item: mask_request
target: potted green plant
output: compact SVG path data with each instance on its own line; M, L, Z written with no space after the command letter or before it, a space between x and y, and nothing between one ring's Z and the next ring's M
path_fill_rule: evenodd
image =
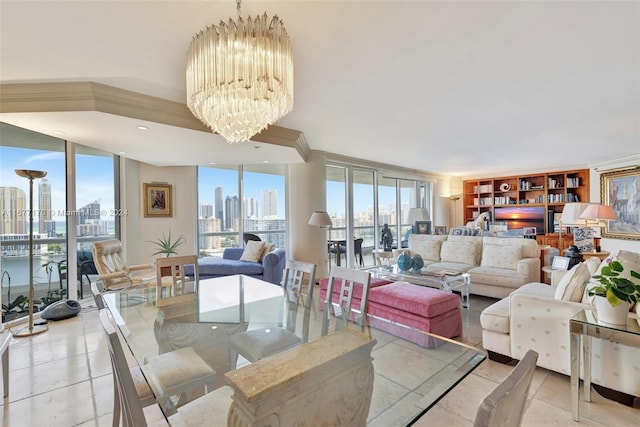
M185 238L181 234L176 240L172 240L171 231L169 231L168 236L163 233L162 238L158 238L157 240L150 242L157 246L157 251L151 255L159 255L163 254L167 257L170 257L172 255L178 254L177 248L186 242Z
M640 301L640 273L633 270L629 270L629 274L624 274L624 266L618 261L612 261L602 267L600 274L591 277L599 283L595 286L591 287L588 291L588 296L595 296L596 310L599 320L609 323L620 324L626 324L630 304Z

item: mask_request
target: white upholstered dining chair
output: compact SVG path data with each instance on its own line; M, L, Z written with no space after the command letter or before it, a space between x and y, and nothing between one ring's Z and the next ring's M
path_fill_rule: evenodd
M494 390L483 399L477 411L473 427L517 427L521 425L528 393L536 366L538 353L530 349L512 371Z
M288 260L285 267L282 285L285 296L286 311L286 318L283 327L278 326L255 329L235 334L230 337L231 349L231 366L234 366L238 353L251 362L256 361L308 341L310 316L315 279L316 264L293 260ZM300 332L296 328L300 316L303 323ZM299 307L304 308L304 313L299 316Z

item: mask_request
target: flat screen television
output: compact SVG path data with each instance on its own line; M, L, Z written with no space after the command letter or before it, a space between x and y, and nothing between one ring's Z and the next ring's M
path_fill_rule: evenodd
M506 222L508 230L515 229L521 229L525 227L536 227L536 234L545 234L545 219L546 213L544 207L508 206L510 207L501 207L495 208L495 222Z

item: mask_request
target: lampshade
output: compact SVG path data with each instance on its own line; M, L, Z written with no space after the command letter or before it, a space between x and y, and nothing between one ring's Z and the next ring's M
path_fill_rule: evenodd
M612 207L606 205L596 204L591 204L580 214L580 218L587 219L592 219L600 221L611 220L617 220L618 218L615 212Z
M564 205L564 208L560 220L563 225L576 225L574 226L582 225L586 225L586 219L580 217L581 213L590 205L587 203L568 203Z
M322 227L331 227L332 223L331 219L326 211L314 211L309 220L307 224Z
M425 221L429 219L429 213L427 208L410 208L408 215L408 220L406 221L410 224L414 224L417 221Z
M240 1L237 1L238 18L236 23L230 18L228 23L221 21L219 25L207 27L194 36L188 50L186 73L187 106L197 118L231 143L246 141L291 111L293 106L293 61L291 44L282 20L275 16L270 20L266 14L245 20L240 17Z

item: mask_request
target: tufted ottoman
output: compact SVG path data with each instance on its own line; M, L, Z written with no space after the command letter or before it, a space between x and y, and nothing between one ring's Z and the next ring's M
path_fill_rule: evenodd
M460 295L453 293L448 293L432 288L401 281L393 282L382 279L372 278L370 284L368 313L381 319L371 318L370 326L380 329L411 341L421 346L432 347L436 344L433 338L404 326L450 338L462 335L462 321L460 309ZM320 291L319 300L323 301L325 297L328 278L320 280ZM356 287L354 291L353 308L358 309L360 305L361 290ZM337 301L339 294L334 291L333 301Z

